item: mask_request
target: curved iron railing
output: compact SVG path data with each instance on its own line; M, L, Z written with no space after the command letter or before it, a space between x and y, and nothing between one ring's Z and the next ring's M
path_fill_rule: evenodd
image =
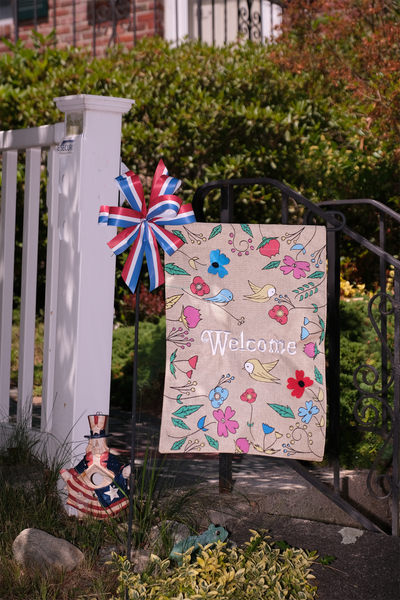
M380 373L373 365L360 365L354 370L353 383L360 396L352 409L357 425L345 425L355 430L374 433L382 438L383 442L367 477L367 488L370 494L381 500L392 497L392 535L399 536L399 517L400 389L400 260L386 251L386 221L388 217L400 223L400 215L376 200L369 199L329 201L315 204L294 190L279 181L268 178L249 178L208 182L196 190L192 203L197 221L204 221L204 201L208 193L215 189L221 189L221 222L234 222L234 186L272 186L281 191L282 203L281 223L287 225L289 221L289 198L306 208L303 220L304 224L309 224L311 220L320 217L327 223L328 293L329 367L327 371L327 382L329 393L329 452L334 471L334 491L314 477L301 463L294 460L286 461L289 465L346 512L370 531L383 531L340 496L340 466L339 461L341 424L340 419L340 329L339 308L340 286L340 235L344 234L360 244L376 255L380 262L380 291L371 298L368 305L368 316L382 345ZM368 205L379 212L379 245L375 244L347 225L345 216L339 207ZM230 460L228 454L220 457L220 487L227 491L231 485ZM393 460L388 472L377 473L378 464L389 445L393 445ZM389 263L394 269L394 295L386 293L386 270ZM387 320L389 315L394 315L394 351L388 346L388 325ZM381 321L379 327L372 310L377 302ZM388 392L393 388L393 405L388 399Z

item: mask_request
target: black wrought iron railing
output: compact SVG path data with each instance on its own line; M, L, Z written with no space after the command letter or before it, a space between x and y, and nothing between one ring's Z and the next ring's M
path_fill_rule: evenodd
M197 221L205 221L203 206L207 195L214 190L221 190L220 222L234 222L234 189L243 186L270 186L280 191L282 204L281 217L282 224L289 224L289 202L291 198L297 206L304 206L303 223L310 224L317 218L326 223L328 272L327 280L328 302L328 341L329 363L327 370L329 425L328 445L333 474L333 490L313 475L302 463L292 459L285 462L338 506L370 531L382 531L378 525L344 499L340 492L340 436L344 429L370 433L381 438L380 448L368 474L366 492L383 501L391 500L392 523L391 532L395 537L400 535L399 509L400 485L400 261L398 256L387 251L387 234L392 230L398 231L400 215L376 200L364 199L329 201L315 204L281 182L267 178L237 179L208 182L196 190L192 203ZM345 237L359 244L379 260L379 281L380 289L368 302L368 316L381 345L380 359L373 364L359 364L353 372L353 384L358 397L353 407L353 416L355 423L342 423L341 418L341 405L340 372L341 368L339 299L340 295L340 255L341 241ZM379 240L371 240L349 226L343 211L356 207L359 211L366 206L370 206L369 221L376 215L379 220ZM220 492L230 491L232 481L231 455L220 455ZM394 271L392 292L387 293L387 274L389 268ZM382 458L390 448L391 464L382 465ZM393 334L388 333L388 317L393 320Z
M88 0L85 18L87 28L91 33L90 39L86 34L86 39L91 41L94 56L98 51L100 37L104 49L104 37L108 46L123 42L134 46L139 36L146 35L160 35L177 44L186 38L197 39L210 44L222 45L241 38L259 42L264 42L278 35L278 27L282 20L282 0L156 0L148 7L138 0ZM65 25L64 18L58 11L55 0L5 0L3 13L13 18L15 43L19 40L21 27L27 24L39 33L42 22L51 23L55 32L55 44L57 44L57 29ZM82 12L77 12L78 0L71 0L70 8L72 16L72 34L70 42L75 47L83 42L77 35L82 33ZM144 8L152 18L152 25L146 29L142 27Z

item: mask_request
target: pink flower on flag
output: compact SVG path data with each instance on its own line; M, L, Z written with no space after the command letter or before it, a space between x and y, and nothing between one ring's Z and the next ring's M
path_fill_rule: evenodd
M239 428L239 424L237 421L231 420L235 413L235 412L232 408L228 406L225 411L220 409L213 411L213 417L217 419L218 423L217 430L218 436L228 437L228 432L235 434L237 429Z
M194 277L193 281L190 286L191 292L201 297L202 296L209 293L210 292L210 288L209 287L201 277L198 276Z
M280 269L286 275L292 272L295 279L299 279L306 276L306 271L310 271L310 267L308 262L302 261L296 261L291 257L287 255L283 261L285 266L281 266Z
M198 355L194 356L189 359L188 360L189 363L192 368L192 369L196 369L197 362L198 360Z
M237 438L235 442L235 449L236 453L241 454L247 454L249 450L250 446L249 441L245 438Z
M191 306L188 306L184 308L182 312L188 328L194 328L197 326L201 319L200 314L200 310L197 309Z

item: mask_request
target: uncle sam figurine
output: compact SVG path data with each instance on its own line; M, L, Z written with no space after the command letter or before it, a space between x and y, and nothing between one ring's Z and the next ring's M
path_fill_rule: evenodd
M121 465L116 456L110 450L107 443L106 427L108 416L99 414L89 415L90 435L86 436L88 440L85 457L73 468L60 470L60 475L66 483L68 494L67 504L76 509L79 518L89 515L98 519L105 519L116 515L130 504L127 489L127 479L130 475L131 465Z

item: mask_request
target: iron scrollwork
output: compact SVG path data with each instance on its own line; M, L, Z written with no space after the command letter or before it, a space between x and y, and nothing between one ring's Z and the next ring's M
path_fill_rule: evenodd
M239 3L238 12L238 31L245 36L250 40L256 41L261 39L261 13L254 10L252 10L253 6L253 0L245 0L246 5L241 7Z
M357 429L371 432L382 437L384 442L378 453L368 474L367 485L369 492L377 499L384 500L391 495L394 484L391 474L381 473L374 475L387 448L392 443L393 431L386 433L383 420L381 424L382 412L375 404L370 403L365 406L365 400L374 400L381 404L381 409L385 409L388 417L393 425L395 417L394 412L387 399L387 394L394 382L395 376L399 376L395 368L393 355L388 346L387 341L380 330L373 316L372 309L375 299L380 298L378 309L381 315L385 317L394 314L396 304L394 298L386 293L380 292L371 298L368 305L368 315L382 346L382 350L386 355L392 366L390 377L386 383L382 380L381 389L375 390L380 378L378 370L372 365L365 364L360 366L354 371L353 378L354 387L362 394L354 405L353 413L358 424ZM390 305L389 311L385 309L387 300ZM365 387L372 387L371 391L366 390ZM360 383L358 375L363 375ZM368 378L373 375L372 381Z
M88 12L93 26L105 36L109 27L108 23L111 23L112 30L109 42L109 45L118 41L117 25L127 31L131 31L133 26L132 15L132 4L130 0L92 0L92 6L88 5Z

